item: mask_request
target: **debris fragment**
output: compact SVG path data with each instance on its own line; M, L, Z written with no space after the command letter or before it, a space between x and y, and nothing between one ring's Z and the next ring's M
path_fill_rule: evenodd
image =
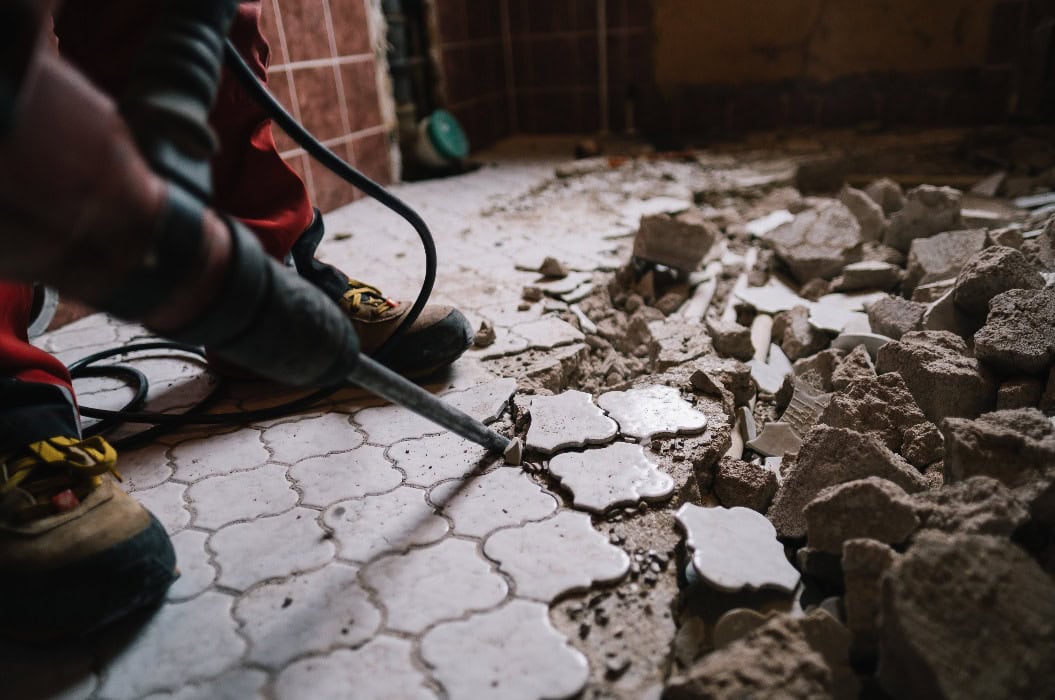
M633 255L637 258L668 266L674 269L687 272L694 271L715 241L721 236L716 226L697 212L690 211L675 217L665 214L659 214L643 217L634 240Z
M893 296L887 296L867 306L867 312L870 325L875 333L898 340L907 332L922 329L922 318L926 309L926 305Z
M797 280L804 283L815 278L831 279L838 275L845 265L860 259L862 238L860 226L850 210L840 202L833 200L818 209L810 209L796 215L795 220L772 231L766 238Z
M570 390L554 396L534 396L530 402L531 423L526 438L526 447L550 454L562 449L581 447L588 445L604 444L614 439L618 431L616 423L594 404L591 396L585 392Z
M790 361L794 361L814 354L829 346L829 337L813 327L809 320L810 310L803 306L797 306L776 316L773 323L773 335L780 340L780 346Z
M986 323L974 336L976 356L986 364L1007 375L1022 374L1041 375L1055 363L1055 286L1040 290L1015 289L999 294L990 301Z
M946 446L946 453L944 465L946 480L950 483L980 475L993 477L1010 486L1021 486L1055 464L1055 424L1035 408L987 413L974 420L951 418L942 425Z
M869 539L892 545L903 543L921 524L915 512L911 498L896 483L877 477L870 477L825 488L804 509L807 531L807 540L811 548L841 555L845 541L861 538Z
M855 381L871 379L876 376L875 368L866 346L862 344L857 346L848 354L842 360L834 371L831 379L833 389L839 391L846 389Z
M966 262L974 255L982 250L986 244L986 233L984 229L946 231L929 237L913 240L909 252L903 288L910 295L917 287L955 278Z
M867 539L851 539L843 543L842 556L843 581L845 594L843 599L847 626L853 636L851 651L856 658L874 658L878 645L878 617L880 606L880 581L882 576L893 564L897 556L893 549L878 541Z
M927 480L911 465L872 437L848 429L817 425L805 438L797 457L786 470L785 477L767 514L782 537L800 538L806 535L805 507L826 487L873 476L891 480L910 494L927 488Z
M884 234L884 243L902 252L908 252L912 241L916 239L928 237L941 232L954 230L962 227L961 210L961 193L953 188L922 185L907 192L904 206L892 216Z
M864 192L849 186L845 185L838 195L839 200L850 210L860 225L862 241L879 241L887 224L886 218L882 207Z
M716 495L723 506L730 508L738 506L748 508L764 514L777 490L778 485L776 475L757 464L727 457L723 457L720 461L715 473L713 488Z
M719 354L741 360L750 360L754 355L754 348L752 344L751 332L749 328L735 322L709 318L706 323L707 329L713 341L715 349Z
M880 614L878 679L884 690L893 697L1044 697L1051 692L1051 660L1055 658L1055 582L1024 552L1003 538L971 535L948 536L937 533L924 533L905 554L897 559L884 579Z
M543 261L539 268L539 273L546 278L557 279L561 279L566 278L569 274L568 268L556 258L547 256Z
M946 331L916 331L907 333L899 341L886 344L879 351L876 366L878 373L898 372L927 419L936 424L946 417L965 416L976 416L991 409L995 404L997 386L990 372L975 358L970 356L965 343L960 337Z
M491 346L496 341L496 333L494 327L486 321L482 321L479 328L474 336L473 341L475 347L484 348Z
M905 197L901 186L893 180L888 178L882 178L871 183L865 188L864 192L881 207L886 216L890 216L905 206Z
M1040 289L1044 287L1044 280L1028 261L1022 253L1015 249L1001 246L991 246L974 255L967 261L957 277L953 293L953 298L957 306L972 314L984 317L988 311L990 300L998 294L1013 289Z
M730 592L771 588L791 593L800 579L799 572L788 562L774 529L764 516L753 510L741 507L731 508L716 507L706 508L686 503L677 510L676 517L686 533L686 545L692 554L692 566L704 581L718 590Z

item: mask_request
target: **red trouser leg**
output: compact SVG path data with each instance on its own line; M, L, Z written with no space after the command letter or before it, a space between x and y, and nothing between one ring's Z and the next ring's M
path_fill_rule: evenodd
M293 244L313 221L313 210L303 182L278 154L271 131L271 123L264 110L252 100L232 76L225 71L210 122L219 139L219 152L213 160L214 203L216 208L239 219L254 231L269 254L281 260L288 254ZM54 22L62 53L99 86L114 97L119 99L129 72L156 15L158 3L147 0L65 0ZM260 1L241 3L229 37L260 78L265 79L270 50L260 31Z
M51 355L29 344L27 337L27 328L34 295L31 286L26 284L0 281L0 452L56 435L75 436L79 433L79 424L74 406L71 381L65 366Z

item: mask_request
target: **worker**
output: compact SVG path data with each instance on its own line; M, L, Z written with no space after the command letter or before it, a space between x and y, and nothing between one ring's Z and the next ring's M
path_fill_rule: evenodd
M170 185L146 165L115 105L159 4L133 0L65 0L53 15L60 57L42 36L30 53L13 117L0 139L0 509L0 635L14 639L49 640L78 636L160 601L178 573L171 543L157 519L116 486L117 454L101 437L82 439L71 379L62 362L27 342L34 281L46 282L64 294L96 306L118 293L150 253L150 237L164 213ZM340 305L357 332L361 351L369 354L391 336L410 306L389 300L381 291L315 259L314 252L323 235L323 220L311 204L303 183L278 154L265 113L229 76L223 78L210 121L220 145L212 164L215 209L201 216L201 248L183 283L138 320L162 335L175 333L214 306L223 289L234 238L222 215L232 216L250 228L270 257L289 264ZM450 307L428 306L410 328L385 350L384 362L405 375L418 376L453 362L471 343L471 328L463 315ZM270 50L260 31L260 0L242 3L229 36L262 81L265 77ZM47 3L36 3L42 15Z

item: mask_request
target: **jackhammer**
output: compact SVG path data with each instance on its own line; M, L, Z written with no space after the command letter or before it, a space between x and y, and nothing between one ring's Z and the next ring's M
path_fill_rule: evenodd
M211 243L204 233L212 190L209 160L217 145L206 119L217 93L224 53L232 70L256 99L263 101L278 122L327 165L408 220L422 237L426 252L427 275L420 295L403 321L400 331L413 323L427 300L435 275L435 250L426 225L407 205L352 168L304 132L268 93L225 38L237 10L237 0L168 0L132 72L129 87L119 103L120 113L148 167L166 181L163 202L138 265L102 298L89 300L99 308L124 319L149 320L187 286L194 284ZM268 256L243 224L225 217L229 263L215 294L195 315L176 327L160 329L164 335L185 344L207 347L212 354L267 378L292 386L313 387L356 384L516 463L520 463L520 441L501 435L360 352L357 334L342 310L318 288ZM15 0L6 4L2 21L8 40L0 69L0 143L19 117L19 97L38 57L28 36L38 35L42 16L38 2ZM64 279L44 280L63 290Z

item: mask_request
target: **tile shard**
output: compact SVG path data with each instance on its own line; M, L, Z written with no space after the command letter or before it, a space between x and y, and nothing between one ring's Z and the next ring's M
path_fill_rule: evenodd
M686 532L686 544L692 552L692 566L708 584L721 591L731 592L769 588L791 593L798 584L801 575L788 561L774 527L764 516L751 509L741 507L729 508L717 507L707 508L685 503L676 513L676 518Z
M606 447L582 452L568 452L553 457L549 463L549 471L560 479L562 484L573 492L574 506L599 513L617 505L634 505L643 500L653 501L665 499L674 491L674 481L670 476L660 471L655 463L649 459L641 445L618 442Z

